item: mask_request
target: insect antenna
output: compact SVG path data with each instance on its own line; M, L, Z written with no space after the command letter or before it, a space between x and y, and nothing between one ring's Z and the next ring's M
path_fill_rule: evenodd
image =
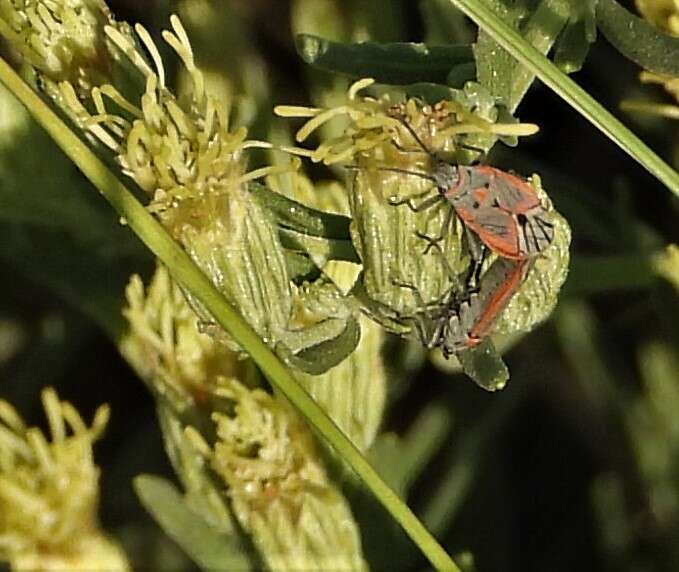
M432 176L425 173L403 169L390 167L374 167L375 170L381 171L392 172L414 176L417 176L431 181L435 183L436 179ZM348 170L366 170L370 168L368 168L355 165L347 165L344 167Z
M431 156L435 156L435 155L422 140L417 134L410 124L404 119L402 118L401 123L408 131L413 138L418 144L427 154Z
M417 134L411 125L404 119L400 119L400 123L403 125L413 138L423 150L424 152L432 157L437 157L437 154L429 148ZM474 152L479 153L479 157L476 160L480 162L486 159L487 153L486 149L462 143L457 143L456 147Z

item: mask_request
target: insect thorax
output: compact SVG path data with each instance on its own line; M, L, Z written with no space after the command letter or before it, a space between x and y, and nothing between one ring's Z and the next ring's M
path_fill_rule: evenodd
M439 159L435 159L435 161L432 175L438 188L439 192L444 193L459 183L459 171L457 166Z
M444 355L447 357L456 353L469 347L469 336L476 322L481 311L479 293L472 293L469 298L463 301L458 305L451 308L441 332L440 341Z

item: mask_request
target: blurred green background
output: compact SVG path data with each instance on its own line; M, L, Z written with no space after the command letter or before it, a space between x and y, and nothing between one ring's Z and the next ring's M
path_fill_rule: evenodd
M539 124L541 132L512 149L496 145L490 163L522 174L539 173L557 209L568 218L573 230L573 268L551 321L518 342L505 356L512 375L508 388L496 394L486 393L461 375L451 375L430 364L415 372L411 382L394 390L385 428L402 434L427 430L427 426L412 426L424 409L435 404L436 447L411 488L410 504L445 531L443 544L450 553L472 552L478 571L679 570L679 299L674 285L657 276L652 263L666 244L677 242L678 201L658 182L546 88L536 82L516 112L522 120ZM127 276L134 271L148 277L154 263L150 256L70 164L4 91L0 90L0 394L15 405L31 423L43 424L39 389L51 384L89 419L98 403L110 402L113 416L105 438L94 447L102 473L102 524L122 540L136 568L191 570L191 564L144 512L132 491L131 478L142 472L173 475L164 454L151 397L119 356L111 340L123 325L118 313ZM460 43L473 41L475 29L436 0L361 2L357 0L232 0L220 2L138 2L123 0L108 2L119 20L141 21L154 32L167 25L169 12L178 11L186 24L200 65L224 80L236 94L244 94L253 137L266 138L273 120L271 106L280 103L311 104L335 88L341 94L350 80L309 69L295 53L293 29L340 40L421 41ZM638 84L638 69L599 37L576 80L670 162L679 160L678 129L671 120L627 115L617 110L622 99L665 101L662 90ZM421 570L424 560L409 562L405 570ZM332 173L318 166L312 175L325 178Z

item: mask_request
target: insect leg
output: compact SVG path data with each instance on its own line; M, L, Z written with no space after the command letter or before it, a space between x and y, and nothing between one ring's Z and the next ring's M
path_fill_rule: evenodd
M479 155L475 160L474 158L474 162L483 163L487 160L487 152L485 149L478 147L466 144L461 143L456 145L456 147L470 151L479 153Z
M399 199L395 197L389 197L389 205L395 206L406 205L412 211L418 213L433 207L438 203L442 202L443 198L438 193L423 201L419 205L415 203L415 199L418 199L430 194L429 190L404 199Z
M399 152L404 153L410 153L427 154L426 150L420 149L408 149L403 146L395 141L396 140L391 139L391 141L390 141Z
M433 317L423 313L419 313L414 316L413 320L416 330L421 342L426 348L431 349L440 345L442 336L441 332L445 326L445 316L439 316Z
M441 239L437 238L433 238L425 234L419 232L415 234L420 238L427 241L428 244L424 251L424 255L432 248L436 248L440 256L449 278L453 286L451 286L451 290L457 290L460 284L458 276L450 265L439 243Z
M479 259L473 259L473 263L470 267L468 277L467 275L466 283L470 292L478 291L480 287L480 281L482 268L488 253L488 249L482 243L480 246L481 251Z
M470 229L465 224L465 235L467 244L472 261L469 271L465 280L465 284L469 287L471 291L478 291L481 271L487 255L488 251L486 247Z
M443 333L445 329L449 316L450 309L456 297L457 292L454 284L439 300L429 303L425 303L419 291L414 285L393 279L392 283L397 286L411 290L417 301L420 306L420 310L413 315L403 318L412 322L419 338L422 344L426 347L430 349L440 346L444 337Z
M413 292L413 294L416 298L419 305L423 307L426 305L419 291L415 285L402 281L396 280L398 279L393 278L391 282L395 286L402 288L407 289Z
M456 296L457 290L456 286L454 285L449 288L440 299L430 302L425 302L421 295L420 291L412 284L392 279L392 284L398 287L404 288L412 291L417 303L421 309L419 313L435 314L436 315L444 313Z
M427 246L422 254L427 254L431 248L436 247L443 257L443 253L440 244L448 236L451 226L454 209L450 208L446 213L444 221L442 225L441 230L437 236L433 237L420 232L416 232L417 236L428 242Z

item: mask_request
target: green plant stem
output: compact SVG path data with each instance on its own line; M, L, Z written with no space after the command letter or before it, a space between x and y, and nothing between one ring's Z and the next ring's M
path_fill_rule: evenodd
M486 32L510 54L529 69L546 85L556 93L664 184L677 196L679 196L679 174L661 159L645 144L616 118L585 91L528 43L524 39L519 33L504 22L480 0L449 0Z
M233 307L226 300L180 246L174 242L161 225L117 178L14 71L4 60L0 57L0 79L92 183L98 189L157 258L167 266L174 279L203 305L223 328L244 348L277 390L293 404L312 426L338 453L399 523L436 569L459 571L450 557L409 508L388 486L351 442L297 382L283 363L279 360Z

